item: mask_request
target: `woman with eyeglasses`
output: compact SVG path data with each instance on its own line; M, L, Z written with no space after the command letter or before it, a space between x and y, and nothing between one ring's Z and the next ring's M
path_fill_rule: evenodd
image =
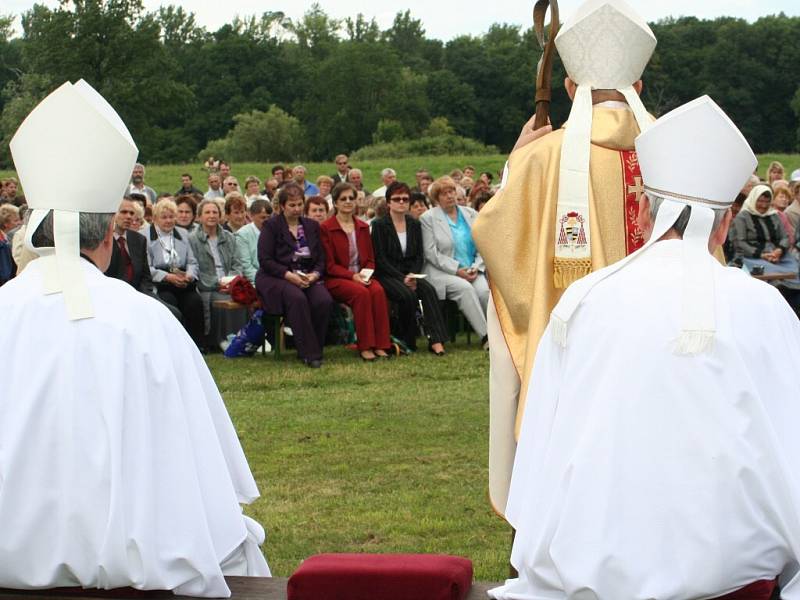
M422 303L425 329L429 341L428 350L438 356L444 356L444 343L448 338L447 328L435 288L424 279L416 276L422 273L425 258L421 226L418 220L409 215L411 191L406 183L396 181L387 186L386 197L388 212L385 216L375 219L372 224L372 239L375 253L376 269L375 276L382 285L388 298L398 305L401 331L396 335L412 350L416 350L417 326L416 316L418 304Z
M199 268L188 239L188 233L184 230L175 227L178 212L176 204L172 200L164 199L153 206L153 222L147 234L148 242L147 251L151 277L160 299L165 303L177 308L181 315L184 327L200 349L205 351L204 318L202 300L196 289Z
M387 351L391 345L389 326L388 306L383 286L364 269L375 271L375 263L371 237L368 224L355 217L357 190L351 183L339 183L332 191L335 214L321 224L322 244L325 250L327 273L325 284L336 301L345 303L353 309L358 349L363 360L372 362L378 357L389 358Z

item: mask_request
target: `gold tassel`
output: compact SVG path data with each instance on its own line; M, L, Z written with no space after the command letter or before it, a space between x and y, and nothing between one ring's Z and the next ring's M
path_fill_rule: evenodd
M557 289L564 289L573 283L591 272L591 258L566 258L554 257L554 287Z

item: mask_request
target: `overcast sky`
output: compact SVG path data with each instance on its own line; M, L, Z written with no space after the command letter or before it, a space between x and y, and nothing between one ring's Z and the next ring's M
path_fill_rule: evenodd
M476 35L485 32L492 23L511 23L527 28L531 25L532 0L489 0L489 2L474 0L407 0L401 4L388 0L337 0L319 2L325 12L336 18L354 16L360 12L369 18L374 17L382 29L388 28L398 10L410 9L413 17L421 20L429 37L446 40L462 34ZM776 14L782 11L788 15L800 15L800 0L628 0L630 4L650 22L668 16L692 15L701 18L728 16L742 17L751 21L765 15ZM312 4L314 0L297 0L283 4L251 0L200 0L163 2L159 0L143 0L147 10L154 10L163 3L183 6L185 10L194 12L200 24L211 30L231 21L234 15L247 16L264 12L282 10L291 18L300 17ZM31 0L2 0L0 14L19 14L31 8L35 2ZM559 5L562 21L573 12L582 0L561 0ZM57 6L57 0L40 0L44 5Z

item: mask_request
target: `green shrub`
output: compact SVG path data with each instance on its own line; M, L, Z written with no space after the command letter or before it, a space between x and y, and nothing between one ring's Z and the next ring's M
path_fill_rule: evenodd
M246 113L237 114L234 118L235 125L224 138L210 141L206 147L197 155L203 161L209 156L221 157L233 161L246 161L269 162L299 160L303 155L306 139L304 130L299 120L272 104L266 112L256 110Z
M494 146L487 146L476 140L451 134L449 135L441 135L369 145L361 148L351 155L351 160L356 161L362 160L400 158L420 156L425 155L429 156L454 155L470 156L477 155L496 154L500 151Z

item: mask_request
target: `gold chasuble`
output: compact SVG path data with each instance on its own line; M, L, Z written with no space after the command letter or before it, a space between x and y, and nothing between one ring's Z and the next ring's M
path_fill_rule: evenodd
M498 424L492 421L492 436L517 439L525 404L526 392L538 342L563 291L554 286L554 251L556 235L579 241L581 223L572 223L569 215L557 215L559 169L564 127L515 151L509 156L507 181L481 211L473 229L474 240L486 264L493 301L500 327L520 383L515 425L509 422L507 432L497 430ZM597 270L619 260L643 245L644 240L637 224L638 202L644 191L633 141L640 131L632 111L617 102L614 107L594 106L592 123L589 188L589 217L592 270ZM490 493L495 510L502 514L513 461L513 448L500 456L490 454ZM492 370L503 374L503 386L513 390L499 395L509 399L519 382L504 381L513 377L511 365L496 365L497 353L492 353ZM492 469L505 472L499 477L501 485L491 473ZM506 489L497 492L498 484ZM493 403L496 390L492 388Z

